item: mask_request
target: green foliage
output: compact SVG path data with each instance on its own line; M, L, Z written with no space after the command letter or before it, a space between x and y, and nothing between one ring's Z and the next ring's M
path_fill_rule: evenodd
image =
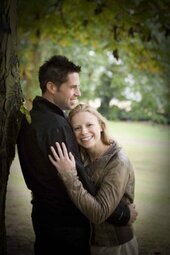
M36 1L32 0L28 1L23 0L19 0L18 8L20 33L23 35L30 34L29 38L33 41L43 38L43 39L48 38L56 41L62 46L67 46L76 41L87 46L90 45L97 48L99 47L103 48L104 47L115 52L115 57L118 49L125 48L127 47L122 43L127 41L128 37L132 39L133 46L131 50L135 49L138 44L136 41L138 39L144 42L159 42L160 36L166 38L170 35L169 20L169 0L164 0L160 2L154 0L150 1L144 0L133 0L129 1L123 0L119 1L113 0L107 0L98 1L94 0L90 1L86 0L78 0L74 1L68 0L60 0L56 1L52 0L44 0ZM31 27L30 24L34 24Z
M20 109L21 113L25 115L26 119L27 120L30 125L31 123L31 117L30 112L26 109L24 105L21 105Z
M170 18L170 5L168 0L156 1L138 0L122 1L110 0L93 1L85 0L49 0L31 1L18 0L18 16L19 20L18 39L18 46L20 61L20 66L21 82L25 97L31 100L36 94L40 94L37 77L38 68L44 60L55 54L62 54L66 55L74 61L82 66L81 82L82 100L87 101L93 100L97 98L100 99L100 111L111 118L115 115L110 107L113 99L119 101L131 100L131 112L133 112L134 119L151 119L157 121L163 117L169 122L170 120L170 105L169 100L170 92L169 88L170 78L170 53L169 49L170 37L169 16ZM127 109L123 109L119 108L119 113L116 114L117 118L130 118ZM136 99L136 95L140 96L140 100ZM131 77L131 82L125 81Z
M107 110L107 111L102 112L99 107L99 111L110 120L114 120L133 121L149 121L154 123L163 124L168 124L169 122L169 120L164 115L157 112L150 111L146 108L141 107L140 103L137 107L129 111L127 111L124 109L120 109L119 107L115 106L109 107Z

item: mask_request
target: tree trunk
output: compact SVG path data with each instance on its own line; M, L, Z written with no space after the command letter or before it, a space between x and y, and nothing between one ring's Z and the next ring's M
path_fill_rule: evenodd
M7 185L10 167L15 155L15 148L17 133L19 128L20 116L20 111L19 111L22 100L21 101L22 96L21 89L19 83L18 60L16 50L17 38L16 29L17 25L16 18L16 8L17 0L1 0L0 11L0 53L0 254L3 255L7 254L6 236L5 223L5 209L6 195Z

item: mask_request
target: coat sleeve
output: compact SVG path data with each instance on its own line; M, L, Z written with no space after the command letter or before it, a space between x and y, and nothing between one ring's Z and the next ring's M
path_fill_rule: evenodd
M128 161L123 158L119 158L115 161L110 160L105 170L105 174L101 183L101 185L96 195L97 196L93 196L84 188L83 188L82 184L78 178L76 169L72 172L64 171L61 173L61 177L66 186L66 187L71 198L75 204L90 221L94 223L99 224L103 222L110 216L117 206L124 195L126 191L126 187L127 187L130 176L130 172L129 165Z

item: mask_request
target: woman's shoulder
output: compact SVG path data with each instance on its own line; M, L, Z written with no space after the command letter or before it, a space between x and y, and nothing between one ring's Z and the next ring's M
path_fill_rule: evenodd
M110 161L117 165L118 164L124 165L128 166L131 165L129 157L124 148L123 148L119 145L116 143L114 144L112 144L110 150L110 158L109 162Z

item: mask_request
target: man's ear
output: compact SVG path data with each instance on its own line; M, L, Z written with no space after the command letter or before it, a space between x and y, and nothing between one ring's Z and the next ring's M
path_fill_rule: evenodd
M48 91L52 94L54 94L55 93L57 88L55 84L54 83L49 81L49 83L48 81L46 87Z

